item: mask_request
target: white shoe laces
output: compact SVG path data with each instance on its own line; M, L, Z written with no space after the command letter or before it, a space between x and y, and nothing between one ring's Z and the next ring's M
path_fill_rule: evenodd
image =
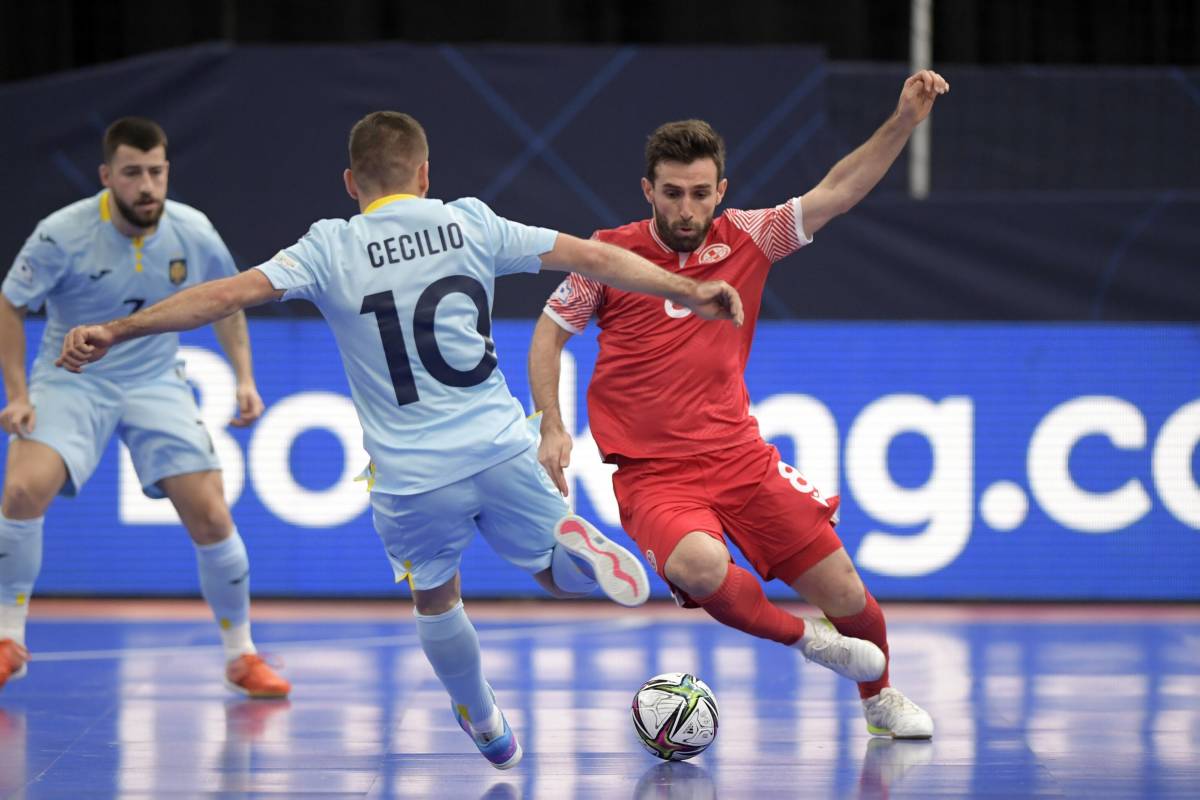
M887 714L898 715L910 713L918 713L922 710L904 695L900 692L895 690L889 691L885 689L880 695L877 701L873 704L875 708Z
M813 632L813 637L803 650L807 662L816 662L822 664L836 664L840 666L845 666L849 664L851 657L850 649L845 643L842 637L827 623L817 621L809 624Z

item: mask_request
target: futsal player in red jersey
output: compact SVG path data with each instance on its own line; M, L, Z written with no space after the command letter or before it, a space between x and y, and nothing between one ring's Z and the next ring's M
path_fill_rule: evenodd
M564 343L595 317L599 326L599 353L588 393L588 414L592 433L605 460L618 466L612 479L623 525L653 569L666 580L682 605L701 608L725 625L799 649L806 657L858 682L870 733L898 738L931 738L934 729L930 715L889 685L885 619L834 531L839 498L825 496L763 440L750 410L744 375L766 276L771 265L806 245L833 218L850 210L879 182L948 84L938 73L924 69L905 81L895 113L863 144L836 164L816 187L771 209L715 213L726 191L723 140L705 121L693 120L664 124L648 139L643 190L653 218L595 233L595 238L624 247L667 269L701 280L722 279L736 287L744 300L745 323L741 328L705 321L663 299L626 292L573 274L553 293L536 327L530 351L531 384L536 406L542 411L540 461L564 495L571 445L558 405L559 362ZM756 577L730 560L727 538L736 545L763 580L781 579L826 616L798 618L768 601Z

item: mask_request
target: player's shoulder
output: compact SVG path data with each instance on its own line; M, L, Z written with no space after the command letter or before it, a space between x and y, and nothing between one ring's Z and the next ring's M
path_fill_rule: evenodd
M35 230L35 237L41 243L57 247L65 251L72 251L84 245L91 239L91 234L102 224L101 205L103 193L97 194L74 202L49 214L38 223Z
M639 220L614 228L597 230L593 233L592 238L608 243L626 246L652 240L649 230L650 220Z
M171 220L171 224L181 229L197 233L208 234L215 231L215 227L207 215L195 207L173 199L166 199L164 213Z
M462 197L444 204L447 210L451 215L463 217L475 223L483 224L489 219L496 218L496 214L487 203L477 197Z

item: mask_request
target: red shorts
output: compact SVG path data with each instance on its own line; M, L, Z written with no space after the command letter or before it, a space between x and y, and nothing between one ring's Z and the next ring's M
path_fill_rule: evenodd
M779 578L788 584L843 545L832 527L840 498L822 496L795 468L783 462L777 448L761 440L741 445L682 458L660 459L620 459L612 480L623 526L636 543L652 568L666 581L663 568L678 542L692 531L701 531L725 543L726 533L764 580ZM672 585L678 598L686 596Z

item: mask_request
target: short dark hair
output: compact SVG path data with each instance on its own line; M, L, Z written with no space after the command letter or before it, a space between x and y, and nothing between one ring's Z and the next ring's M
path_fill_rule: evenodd
M103 154L105 163L110 163L120 145L127 145L142 151L147 152L161 145L165 150L167 146L167 137L162 128L152 120L139 117L124 117L113 122L106 130L103 139Z
M672 161L687 164L702 158L711 158L716 165L718 182L724 177L725 145L721 136L705 121L696 119L664 123L652 133L647 141L645 152L646 162L646 177L651 183L655 182L657 165L663 161Z
M357 182L375 190L397 189L409 183L422 163L428 159L429 150L425 131L417 120L408 114L392 111L376 111L365 116L352 127L349 140L350 168Z

